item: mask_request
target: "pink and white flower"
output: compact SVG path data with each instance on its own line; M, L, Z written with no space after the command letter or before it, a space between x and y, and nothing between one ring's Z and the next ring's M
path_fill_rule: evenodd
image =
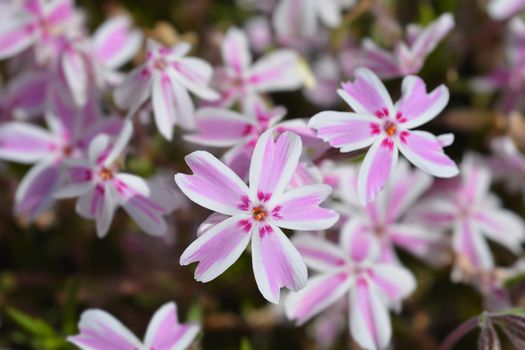
M487 11L491 17L497 20L504 20L509 18L521 11L525 9L525 0L490 0L487 6Z
M191 48L189 44L184 42L170 48L162 46L149 38L147 45L146 62L133 70L116 90L114 95L116 103L122 108L130 110L129 115L133 114L151 97L155 122L159 131L166 139L171 140L174 126L178 124L185 129L194 129L194 105L190 96L189 91L201 98L208 100L214 100L218 98L217 93L207 87L213 73L212 68L206 61L192 57L186 57Z
M395 248L400 248L430 263L440 263L443 259L443 248L447 246L439 232L416 222L406 220L406 213L412 209L416 202L430 187L433 179L428 175L416 169L411 169L406 161L402 161L393 173L391 178L383 190L374 201L365 206L359 202L356 195L357 185L357 170L341 172L345 177L338 179L338 193L343 202L335 207L343 216L348 218L341 230L342 234L348 237L355 242L363 240L375 245L380 253L378 261L385 263L400 264Z
M0 24L0 59L12 57L31 47L35 48L35 56L38 62L42 63L50 46L54 45L56 39L67 33L71 34L74 33L79 34L82 30L82 25L81 17L74 7L73 0L52 0L50 1L44 0L12 1L10 15L5 17Z
M349 152L371 146L364 159L358 177L358 193L360 201L365 204L373 200L385 184L397 162L399 150L413 165L436 177L452 177L458 174L458 167L444 152L442 142L431 133L412 129L429 122L443 110L448 102L449 92L445 86L441 85L431 92L427 94L425 82L417 76L405 76L402 85L402 98L394 105L385 87L375 74L364 67L355 71L355 82L344 83L338 93L356 112L341 112L327 111L319 113L310 120L309 125L317 130L317 135L333 147L340 148L341 152Z
M380 48L369 38L364 40L361 51L359 54L359 62L364 66L375 72L378 76L384 79L389 79L417 73L421 70L427 57L436 47L439 43L454 27L454 20L451 14L447 13L441 16L424 28L416 24L410 24L407 28L407 42L401 41L397 43L393 52Z
M471 86L475 91L493 93L502 91L502 96L498 99L497 108L506 114L514 110L521 110L525 107L525 103L523 103L521 97L525 92L525 72L524 68L525 60L525 21L518 17L511 19L507 26L507 30L505 54L505 64L496 68L486 76L476 78L472 80Z
M321 184L302 187L284 192L297 166L301 152L301 138L290 132L285 132L274 142L273 130L267 130L258 140L252 158L249 174L250 188L231 170L208 152L196 151L186 157L186 161L192 170L194 175L176 174L175 180L181 191L192 200L200 205L229 217L205 231L185 250L180 259L182 265L199 262L195 274L197 281L208 282L221 274L236 261L251 241L252 261L255 278L259 289L264 297L271 302L278 304L281 286L296 291L304 287L307 279L307 270L300 255L280 228L299 230L316 230L328 228L338 220L338 214L333 211L319 206L331 192L330 186Z
M300 62L299 57L295 51L287 49L280 49L265 56L253 63L247 37L243 31L237 28L230 28L226 34L221 50L224 66L218 69L214 78L214 82L221 94L221 98L212 104L213 106L228 107L239 101L243 107L253 105L254 101L260 99L262 94L272 92L296 90L301 87L303 81L300 70Z
M341 12L351 7L355 4L355 0L280 0L276 6L273 13L273 24L279 40L285 42L289 42L298 37L304 37L308 38L313 37L318 34L319 29L319 21L328 27L333 28L339 26L342 20Z
M291 131L301 136L304 145L311 146L318 146L322 144L313 131L307 124L307 120L301 119L295 119L281 122L287 112L284 107L276 107L268 108L258 101L254 101L254 104L248 107L245 115L222 108L206 107L199 109L196 114L196 133L184 136L186 140L200 145L216 147L231 147L222 158L226 165L232 169L239 176L244 179L248 174L250 163L255 146L260 136L267 130L273 128L279 133Z
M398 265L381 263L377 261L377 251L365 240L356 240L346 234L342 234L339 246L326 240L307 234L300 234L293 239L294 244L303 256L307 265L318 274L308 280L305 288L296 293L290 293L285 302L286 315L301 325L343 298L349 298L349 323L350 333L355 341L363 348L368 350L383 349L387 348L391 340L392 332L391 322L389 316L389 309L400 310L402 300L411 294L416 288L415 278L409 270Z
M0 120L25 120L44 115L46 95L43 91L47 88L49 79L49 71L41 70L23 73L12 78L9 82L0 96Z
M200 326L194 323L188 324L180 324L177 315L177 307L173 301L162 306L154 315L150 322L143 342L138 339L135 335L118 320L110 314L105 311L98 309L90 309L83 312L78 325L80 333L74 336L70 336L67 340L83 350L185 350L189 348L194 341L200 330Z
M458 257L467 262L474 270L485 271L493 269L494 261L485 237L502 245L517 255L522 249L522 245L525 241L525 226L521 218L516 214L501 207L499 199L490 192L491 174L488 168L481 164L480 160L469 154L462 163L461 178L448 186L444 185L444 189L437 188L433 195L418 204L411 212L412 217L421 219L426 225L440 229L453 231L453 247Z
M66 159L80 157L85 153L89 142L100 132L115 134L119 132L122 125L121 120L113 118L101 118L98 106L92 99L81 111L71 107L58 95L53 95L49 102L46 119L49 130L29 123L16 121L0 124L0 159L26 164L35 164L23 178L15 194L15 213L26 217L31 222L54 203L54 193L62 181L61 170Z
M132 125L129 120L124 122L122 131L112 144L110 135L99 133L89 144L87 159L69 159L65 161L66 168L66 181L55 193L55 198L71 198L78 197L76 208L77 213L87 219L95 220L98 237L104 237L107 233L111 224L116 209L120 206L131 216L141 229L151 235L158 236L165 234L167 227L164 217L175 209L175 199L171 192L165 190L160 186L134 175L120 172L117 165L117 160L127 145L132 134Z

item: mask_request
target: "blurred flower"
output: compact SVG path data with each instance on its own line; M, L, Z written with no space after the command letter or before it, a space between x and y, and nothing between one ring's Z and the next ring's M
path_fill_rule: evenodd
M521 11L525 8L525 0L490 0L487 9L490 16L495 19L499 20L503 20L508 18Z
M429 174L440 177L452 177L458 174L458 166L443 152L443 146L437 138L429 132L410 130L428 122L443 110L448 102L449 96L448 89L442 84L428 95L424 81L417 76L407 76L403 81L401 99L394 105L385 87L375 74L365 68L360 68L355 73L356 78L354 82L344 83L338 92L343 99L354 109L355 113L326 111L313 116L308 124L318 131L318 137L344 152L354 151L372 145L365 157L358 176L358 194L360 202L365 204L373 200L385 184L397 162L398 150L412 163Z
M287 49L277 50L263 57L252 65L252 59L247 37L243 31L237 28L230 28L226 34L222 47L222 57L224 66L217 70L214 81L221 94L221 98L217 101L210 103L214 106L229 107L239 100L243 108L253 105L254 101L261 98L260 94L270 92L294 90L299 88L303 81L300 70L300 62L299 57L295 51Z
M341 21L341 12L345 9L354 6L355 0L280 0L273 11L273 23L278 39L282 42L290 42L299 37L312 37L318 34L319 27L318 22L320 20L327 26L332 28L340 25Z
M249 43L255 52L260 53L269 48L273 41L273 37L269 21L266 17L261 16L249 19L245 25L245 30L247 35L249 39Z
M255 100L253 105L247 106L246 115L225 109L205 107L198 110L195 117L197 126L196 133L184 136L187 141L206 146L223 147L231 147L223 156L223 161L243 179L247 176L254 148L260 136L267 130L272 128L278 132L292 131L301 136L304 146L319 146L320 143L312 129L307 126L307 121L303 119L295 119L282 122L287 110L282 107L267 108L260 100Z
M134 114L150 97L153 107L153 111L156 124L159 131L166 139L172 140L173 128L177 123L188 130L194 127L194 105L188 92L189 91L204 99L211 100L217 99L218 95L207 86L212 76L212 67L204 60L192 57L185 57L190 49L190 45L183 42L171 48L163 47L158 43L149 38L147 45L147 59L144 64L134 69L127 77L122 84L117 87L114 94L115 100L119 107L129 110L129 115Z
M379 261L386 263L401 264L394 249L397 246L430 263L437 264L443 261L446 244L439 232L422 224L405 220L405 214L411 210L419 199L430 187L433 179L428 175L416 169L411 170L407 161L402 161L396 168L384 189L378 196L375 201L371 202L365 207L358 200L356 195L357 185L357 168L339 181L340 185L337 192L343 200L343 204L335 206L341 214L349 219L342 228L341 234L348 236L353 242L366 241L376 246L380 252Z
M116 350L133 349L140 350L144 349L167 350L183 350L188 348L195 339L200 330L199 324L180 324L178 320L176 307L175 303L171 302L162 306L154 315L150 322L145 335L144 342L142 342L132 333L121 322L105 311L97 309L90 309L82 313L80 321L78 325L80 334L68 337L68 341L74 344L84 350L91 350L95 349L106 350Z
M253 153L249 174L250 188L230 169L209 153L202 151L194 152L186 157L186 161L192 170L194 175L176 174L175 180L180 189L193 201L207 208L230 217L208 229L197 238L183 253L180 260L182 265L199 262L194 276L198 281L207 282L219 276L237 260L251 240L253 270L258 287L264 297L271 302L278 304L281 286L295 291L304 287L307 279L306 267L300 255L279 227L297 230L315 230L328 228L337 221L338 215L333 211L319 206L331 192L331 188L327 185L320 184L303 187L284 192L298 163L302 148L300 137L290 132L285 132L274 142L273 130L269 129L259 138Z
M87 219L96 219L97 236L103 237L108 233L115 211L120 204L126 211L145 232L157 236L163 235L167 230L167 225L163 217L175 209L175 198L173 194L154 183L146 181L137 176L119 172L116 162L131 138L132 130L131 122L126 121L122 130L112 145L110 136L103 133L98 134L91 142L89 146L87 159L69 159L65 161L66 171L66 182L55 192L55 198L69 198L78 197L76 208L78 214Z
M496 68L487 77L479 77L472 79L471 85L474 90L481 92L497 92L502 91L502 94L498 101L498 107L502 112L507 113L525 107L521 100L521 96L525 93L525 72L524 68L525 60L525 22L521 18L515 17L507 24L507 35L505 52L506 61L505 65Z
M101 132L112 134L118 133L122 124L120 120L113 118L102 118L97 102L93 98L81 111L69 105L59 94L52 95L46 115L46 120L49 130L32 124L18 121L5 123L0 125L0 159L27 164L35 164L22 180L15 195L15 214L24 216L31 222L54 203L54 193L62 181L61 170L66 159L81 157L85 154L88 144Z
M494 268L493 258L484 236L504 246L517 255L522 249L521 245L525 240L525 227L521 218L513 212L503 209L497 197L489 192L491 181L491 174L488 168L472 155L468 155L464 160L461 167L461 177L447 189L436 188L433 194L418 204L410 214L419 218L429 225L438 229L453 229L453 248L460 258L459 262L467 264L475 271L488 271Z
M10 15L5 17L0 28L0 59L12 57L31 47L35 49L35 55L38 62L42 62L49 47L56 44L56 40L66 33L70 35L78 34L82 32L82 24L81 17L74 7L73 0L23 0L19 1L10 1L11 8Z
M439 43L454 27L454 20L451 14L446 13L424 28L416 24L410 24L407 28L407 38L406 42L398 42L393 52L387 51L378 47L371 39L367 38L363 42L361 51L358 54L358 62L373 71L380 77L384 79L389 79L417 73L421 70L427 57L435 48ZM347 65L347 75L351 73Z
M303 324L314 316L322 312L346 295L350 297L349 310L349 322L350 332L354 340L366 350L385 349L391 341L392 330L388 312L389 308L400 309L401 301L413 292L417 286L414 276L405 268L398 265L377 262L378 251L365 240L357 241L346 233L342 233L339 246L328 241L306 234L297 234L293 241L308 266L319 273L308 281L305 288L296 293L290 294L285 301L286 312L289 318L294 320L299 324Z

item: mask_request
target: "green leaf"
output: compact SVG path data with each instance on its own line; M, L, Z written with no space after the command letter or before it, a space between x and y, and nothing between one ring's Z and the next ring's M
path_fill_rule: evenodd
M240 350L252 350L253 348L250 343L248 339L247 338L243 338L241 341L241 343Z
M33 335L41 337L52 337L56 336L56 333L52 327L45 321L41 319L35 318L16 309L12 307L7 307L7 313L12 320L25 330Z

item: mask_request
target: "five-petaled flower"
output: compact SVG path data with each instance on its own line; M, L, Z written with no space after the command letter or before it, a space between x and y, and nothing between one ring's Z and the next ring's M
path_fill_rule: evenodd
M211 104L215 106L229 107L236 102L240 101L243 107L253 105L254 101L260 99L263 93L292 90L297 89L302 85L303 79L301 75L299 56L291 49L281 49L268 54L252 64L252 58L247 38L244 32L237 28L230 28L226 34L222 46L222 57L224 66L217 69L214 79L214 83L220 92L221 98Z
M428 94L425 83L417 76L405 76L402 85L402 98L394 105L385 87L375 74L368 69L360 68L355 71L356 78L354 82L344 83L338 92L343 99L353 108L355 112L339 112L327 111L319 113L310 120L309 125L318 131L318 136L343 152L348 152L371 146L364 159L358 177L358 193L360 201L365 204L373 200L388 179L398 160L398 150L413 164L426 172L438 177L452 177L458 174L458 166L444 153L442 142L429 132L411 130L428 122L443 110L449 99L448 89L443 84Z
M331 187L323 184L306 186L284 192L298 164L302 148L300 137L290 132L283 132L275 142L272 128L261 135L253 153L249 174L250 188L231 170L208 152L196 151L185 158L194 175L176 174L175 180L180 189L193 201L207 208L230 217L208 229L191 244L181 256L180 261L183 265L199 261L194 277L199 281L208 282L221 274L237 260L251 240L253 269L258 287L265 298L276 304L279 300L281 286L295 291L304 287L307 279L307 270L300 255L280 228L299 230L314 230L325 229L333 225L338 219L338 213L318 206L331 193Z
M164 305L157 310L150 322L143 343L127 328L118 320L110 314L102 310L96 309L90 309L83 312L78 326L80 331L78 335L68 337L68 341L85 350L187 350L193 342L200 330L199 324L180 324L177 315L177 310L175 302L171 302Z
M432 184L432 177L416 169L410 169L408 162L402 160L393 173L391 179L375 200L364 207L356 197L357 181L357 168L353 166L345 171L339 170L338 186L333 192L343 201L337 208L341 215L347 219L341 230L341 234L349 237L353 244L358 244L362 241L366 241L370 244L375 245L380 252L379 257L379 262L400 264L395 248L398 247L430 263L437 264L444 260L447 245L440 232L418 222L406 220L406 215ZM331 174L338 174L332 170Z
M361 50L358 54L359 58L359 64L372 70L380 77L384 79L398 77L402 77L408 74L416 74L421 70L427 57L435 48L439 43L454 27L454 20L451 14L447 13L441 16L424 28L414 24L410 24L407 28L407 42L401 41L397 43L393 52L388 51L380 48L370 39L365 39L362 46Z
M61 173L64 163L67 159L83 157L87 151L88 145L98 134L103 133L114 135L119 133L122 127L122 120L115 118L103 118L95 101L91 99L83 109L79 110L68 105L59 94L51 94L48 99L45 117L49 130L33 124L17 121L0 124L0 159L27 164L35 164L23 178L16 192L15 199L15 213L22 216L27 220L31 222L51 206L54 202L54 194L63 181Z
M478 271L487 271L493 269L494 261L485 237L497 242L516 254L522 251L522 245L525 240L525 226L521 218L513 212L502 208L497 197L490 192L491 176L490 170L482 164L481 160L469 154L462 163L461 178L454 182L457 179L447 180L454 183L443 184L441 190L437 191L413 208L411 216L429 226L445 230L453 229L453 247L460 260L469 264L471 269Z
M167 226L163 216L168 214L176 208L175 198L172 193L161 186L144 180L137 176L119 172L117 161L120 155L128 143L132 133L132 124L128 119L124 124L123 129L112 145L110 135L101 133L94 138L89 146L87 159L69 159L65 160L66 170L66 183L54 193L56 198L68 198L79 197L76 206L77 211L83 218L96 220L96 230L99 237L105 236L108 231L116 209L120 205L146 233L157 236L165 234Z
M307 265L313 270L320 273L309 279L305 288L298 292L290 294L285 301L285 310L288 317L301 325L314 316L324 311L346 295L349 295L349 323L350 333L355 341L363 348L368 350L385 349L391 341L392 329L388 309L400 310L402 300L411 294L416 286L415 278L408 269L398 265L377 262L378 252L369 242L361 242L357 243L348 235L342 234L339 246L326 240L307 234L299 234L293 240L294 244L303 256Z
M188 43L182 42L172 47L164 47L150 38L147 43L146 62L133 70L115 91L114 98L119 107L129 109L129 115L133 114L151 97L155 122L159 131L166 139L171 140L174 126L178 123L182 128L190 129L194 128L194 105L188 91L206 100L214 100L219 97L217 93L208 87L213 71L211 66L204 60L192 57L186 57L191 48Z
M326 145L316 137L315 132L309 128L305 119L297 119L282 121L286 113L286 109L280 106L269 108L264 105L261 101L257 100L245 110L245 115L229 110L221 108L205 107L198 110L195 117L197 126L196 133L184 136L186 140L198 144L215 147L232 147L223 155L222 160L243 179L247 176L253 151L258 139L266 130L273 128L279 133L290 131L300 135L304 146L315 146Z

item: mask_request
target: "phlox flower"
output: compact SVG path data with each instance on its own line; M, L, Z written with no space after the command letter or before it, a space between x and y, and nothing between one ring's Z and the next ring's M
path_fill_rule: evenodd
M173 195L158 185L131 174L120 172L117 161L127 145L132 134L132 123L127 119L121 132L113 143L109 135L103 133L99 134L90 142L86 158L72 159L65 160L66 172L66 181L55 193L55 198L78 198L76 206L77 213L87 219L95 220L98 237L104 237L107 233L111 224L116 209L120 206L131 216L141 229L149 234L157 236L164 235L168 227L163 217L175 209L175 199Z
M429 132L412 129L427 123L444 109L449 99L448 89L442 84L430 93L426 93L426 86L422 79L413 75L405 77L402 84L402 98L394 105L385 87L375 74L363 67L355 71L356 81L342 84L342 89L338 90L339 95L352 107L355 112L341 112L327 111L316 114L309 122L309 126L317 130L317 135L333 147L340 148L341 152L349 152L371 146L364 159L359 172L358 181L358 199L364 204L373 200L387 181L398 160L398 150L413 164L425 172L438 177L452 177L458 174L458 167L444 152L442 142Z
M525 9L525 0L490 0L487 6L487 10L490 16L497 20L503 20L511 17L517 13Z
M279 133L286 131L292 131L302 137L303 145L317 146L321 144L312 129L308 127L307 120L297 119L282 121L286 113L286 109L280 106L269 108L265 106L259 101L256 101L246 109L245 115L226 109L210 107L205 107L198 110L195 115L196 125L196 132L184 137L188 141L205 146L220 147L230 147L222 158L226 165L232 169L243 179L247 176L254 148L260 136L267 130L272 128Z
M304 323L343 298L349 298L349 325L351 337L365 350L385 349L389 345L392 335L392 330L389 314L389 309L399 310L401 306L401 301L408 296L415 290L416 282L414 277L409 270L398 265L377 262L377 250L365 242L356 242L347 234L342 234L339 245L308 234L297 234L293 240L294 244L305 259L306 265L318 273L308 280L305 288L296 293L292 293L285 299L285 308L287 316L299 324Z
M279 40L284 42L288 42L298 37L313 37L317 35L319 30L319 20L328 27L332 28L340 25L342 19L341 12L351 7L355 4L355 0L280 0L274 9L272 18L274 27Z
M100 309L90 309L83 312L78 325L80 333L74 336L70 336L67 340L83 350L184 350L188 349L195 339L200 330L199 324L182 324L178 321L176 304L171 302L164 305L155 312L147 328L145 337L143 342L138 339L135 335L118 320L110 314Z
M61 170L66 159L77 157L81 157L85 154L88 145L98 133L103 132L114 135L120 131L122 124L121 120L114 118L103 118L98 108L98 103L92 99L83 109L78 110L69 106L60 95L52 95L49 101L46 119L48 129L26 122L16 121L0 124L0 159L26 164L35 164L24 177L17 189L15 196L15 214L24 216L30 222L54 203L54 193L63 180Z
M11 1L10 8L10 15L5 17L0 25L0 59L12 57L31 47L35 49L34 53L38 62L42 62L49 45L53 45L56 39L65 33L80 33L82 30L82 22L81 17L75 8L73 0L24 0L22 1Z
M155 122L159 131L166 139L171 140L174 126L178 124L184 128L191 130L194 126L194 105L190 96L189 91L201 98L211 100L218 98L218 94L209 88L208 84L212 76L212 67L204 60L192 57L186 57L191 48L189 44L184 42L178 44L171 48L162 46L150 38L147 43L146 62L133 70L117 88L114 94L115 100L119 107L129 109L131 114L137 111L147 100L151 98Z
M338 185L334 191L334 196L338 196L343 202L334 207L347 219L340 231L355 244L364 241L376 246L379 253L378 262L400 264L395 248L399 247L422 259L431 263L437 263L441 261L443 250L438 248L447 246L439 232L416 222L406 220L406 214L411 211L421 197L430 187L432 183L432 177L416 169L411 169L407 161L401 161L393 173L384 189L375 200L364 206L360 203L356 195L358 173L355 166L338 173L343 176L338 179Z
M212 103L213 106L230 107L236 102L240 102L243 107L253 105L254 101L261 98L261 94L272 92L295 90L301 87L303 80L301 74L299 57L295 51L287 49L276 50L253 63L247 37L243 31L234 27L229 29L224 38L221 49L222 58L224 66L217 69L214 79L214 83L217 87L221 95L220 99Z
M283 228L298 230L315 230L328 228L338 220L338 214L333 211L319 206L331 192L330 186L321 184L302 187L285 191L299 160L301 153L301 138L290 132L285 132L274 142L273 130L268 130L259 138L252 156L249 174L249 187L231 170L208 152L196 151L185 158L194 175L177 174L174 179L182 192L192 200L200 205L229 217L205 231L185 250L180 259L182 265L199 262L195 274L197 281L208 282L221 274L236 261L251 241L252 263L257 286L264 297L271 302L278 303L280 295L280 288L285 287L295 291L301 289L306 283L307 271L301 256L281 230Z
M520 98L525 92L524 66L525 62L525 21L518 17L511 20L507 25L507 30L505 54L505 64L496 68L486 76L474 78L471 84L473 89L482 92L502 92L501 96L498 101L497 106L503 113L508 113L516 109L523 109L525 105Z
M433 194L415 206L411 213L414 218L421 220L427 225L441 230L453 230L453 247L458 257L471 266L473 270L485 271L493 269L494 261L485 237L497 242L516 254L522 251L522 245L525 240L525 225L518 215L501 207L500 201L494 194L490 193L491 175L489 168L483 165L480 160L469 154L463 162L461 168L461 178L449 185L447 189L445 184L444 189L437 188Z
M364 40L359 56L359 63L375 72L381 79L389 79L417 73L421 70L427 57L435 48L439 43L454 27L454 20L451 14L447 13L442 15L424 28L416 24L410 24L407 28L406 42L402 41L397 43L393 52L388 51L378 47L372 40L368 38Z

